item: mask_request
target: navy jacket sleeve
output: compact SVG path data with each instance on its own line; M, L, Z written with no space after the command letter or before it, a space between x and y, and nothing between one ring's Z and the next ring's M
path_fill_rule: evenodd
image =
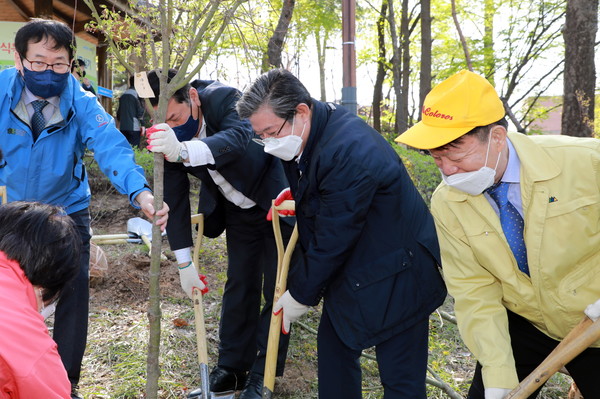
M218 169L229 164L237 162L246 152L254 135L252 128L248 121L240 119L235 108L236 103L240 95L239 91L234 88L223 85L218 82L212 82L204 88L198 86L203 115L207 124L207 137L203 140L212 152L216 165L208 167Z

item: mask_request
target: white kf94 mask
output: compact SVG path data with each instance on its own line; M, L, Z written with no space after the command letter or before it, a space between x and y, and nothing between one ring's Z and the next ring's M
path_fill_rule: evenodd
M262 140L264 147L264 151L285 161L290 161L299 154L301 147L303 134L305 130L306 124L305 122L300 136L294 135L295 117L294 114L292 126L292 132L290 135L279 138L269 137Z
M443 181L450 186L467 193L471 195L478 195L488 188L493 185L501 152L498 154L498 158L494 169L487 167L488 158L491 140L491 131L489 137L485 163L483 167L478 170L470 172L459 173L448 176L441 171Z

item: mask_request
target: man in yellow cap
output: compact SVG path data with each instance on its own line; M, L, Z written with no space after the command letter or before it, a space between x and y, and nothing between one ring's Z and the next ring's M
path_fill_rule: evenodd
M435 87L425 99L421 121L398 137L396 141L416 148L429 150L442 174L443 181L434 193L431 204L440 243L444 275L450 294L455 298L455 310L462 338L478 360L468 398L502 399L537 366L582 318L585 313L594 320L600 313L600 178L600 139L560 136L530 136L508 132L503 105L491 84L480 75L462 70ZM585 398L600 398L600 384L596 382L600 354L599 341L565 366Z

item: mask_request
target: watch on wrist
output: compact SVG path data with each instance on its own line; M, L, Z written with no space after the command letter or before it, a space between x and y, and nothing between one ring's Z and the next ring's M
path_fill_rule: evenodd
M183 146L182 144L179 156L179 158L182 162L186 160L188 160L188 156L189 156L187 149L184 144Z

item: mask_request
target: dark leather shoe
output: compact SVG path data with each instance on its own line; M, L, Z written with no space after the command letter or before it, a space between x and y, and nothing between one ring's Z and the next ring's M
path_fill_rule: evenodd
M71 394L71 399L84 399L84 398L78 391L78 386L76 385L72 385Z
M251 372L246 383L243 391L238 399L261 399L262 397L263 379L263 375L257 373Z
M211 372L209 378L210 388L212 392L222 392L242 389L246 381L246 371L238 371L220 366L216 366Z

